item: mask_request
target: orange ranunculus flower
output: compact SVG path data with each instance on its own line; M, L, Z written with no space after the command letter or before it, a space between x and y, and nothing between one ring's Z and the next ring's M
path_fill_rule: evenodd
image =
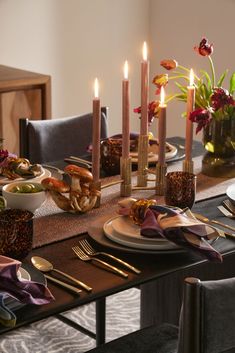
M162 60L160 63L160 65L166 69L167 70L172 70L176 68L177 68L178 64L179 63L175 60L171 59L165 59L167 60Z
M153 78L152 83L156 85L159 88L163 86L166 86L168 82L168 74L159 74L161 75L157 75Z

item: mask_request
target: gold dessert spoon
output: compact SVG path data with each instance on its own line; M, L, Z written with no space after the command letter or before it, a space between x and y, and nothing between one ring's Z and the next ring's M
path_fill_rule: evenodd
M51 263L47 260L41 257L37 256L33 256L31 259L32 264L39 270L43 272L55 271L56 272L71 280L72 281L77 284L84 289L88 291L91 291L92 289L91 287L73 277L59 270L54 268L52 263ZM71 287L77 289L76 287L70 286ZM62 282L60 282L65 284L68 286L66 283ZM55 279L54 277L51 278ZM44 276L47 277L47 275Z

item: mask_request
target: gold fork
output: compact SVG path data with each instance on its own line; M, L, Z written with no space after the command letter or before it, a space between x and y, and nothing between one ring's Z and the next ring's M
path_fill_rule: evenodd
M85 261L89 261L99 263L103 265L106 269L116 274L118 274L125 278L129 277L128 276L128 274L119 269L114 266L111 265L104 261L97 258L88 256L79 246L76 246L72 247L72 249L77 256L78 256L80 260Z
M235 213L235 206L227 199L222 202L226 207L233 215L234 217Z
M137 274L140 274L141 272L141 271L128 263L116 257L111 254L104 252L100 251L96 251L87 240L88 239L84 239L78 242L86 253L87 254L91 256L102 255L106 256L118 262L124 266L131 270Z

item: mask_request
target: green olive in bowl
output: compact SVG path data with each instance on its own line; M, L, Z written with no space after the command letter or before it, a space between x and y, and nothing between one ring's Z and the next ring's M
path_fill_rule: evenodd
M7 185L4 185L2 189L2 195L6 200L7 204L7 208L24 209L29 211L34 212L43 204L46 199L46 193L43 187L40 183L32 182L27 182L21 181L23 182L13 182Z
M42 186L38 184L28 183L24 183L22 184L18 184L13 186L9 191L15 193L34 193L43 191L43 187Z

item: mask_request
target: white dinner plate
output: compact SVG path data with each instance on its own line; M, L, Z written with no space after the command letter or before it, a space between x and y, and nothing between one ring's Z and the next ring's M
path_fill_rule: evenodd
M130 238L129 240L124 236L120 234L115 231L114 230L112 226L112 219L105 222L105 223L103 227L104 232L108 239L112 240L112 241L117 243L131 248L148 250L169 251L181 251L184 250L175 244L168 241L165 242L160 242L156 243L156 241L154 241L150 242L148 238L148 240L145 244L143 241L136 238Z
M178 151L177 147L173 145L169 144L168 144L170 148L170 151L166 152L165 155L165 159L167 160L172 158L176 156ZM158 160L158 154L157 154L153 152L149 152L148 155L148 163L156 163ZM134 152L131 152L130 154L132 163L136 164L137 162L138 164L138 154Z
M235 204L235 184L230 185L227 189L226 192L226 193L230 201L234 206Z
M51 176L51 172L49 170L42 168L42 173L38 176L34 178L30 179L20 178L22 177L16 178L18 179L13 179L13 180L3 176L0 176L0 186L1 186L15 182L19 181L34 182L41 182L42 179L46 178Z
M115 232L120 234L126 237L134 239L138 239L139 241L156 243L157 242L165 242L168 240L164 238L151 238L145 237L140 234L140 226L134 224L132 220L127 216L118 216L114 218L111 221L112 226Z
M26 280L30 281L31 279L31 277L28 271L21 267L20 267L17 274L18 278L22 281Z

